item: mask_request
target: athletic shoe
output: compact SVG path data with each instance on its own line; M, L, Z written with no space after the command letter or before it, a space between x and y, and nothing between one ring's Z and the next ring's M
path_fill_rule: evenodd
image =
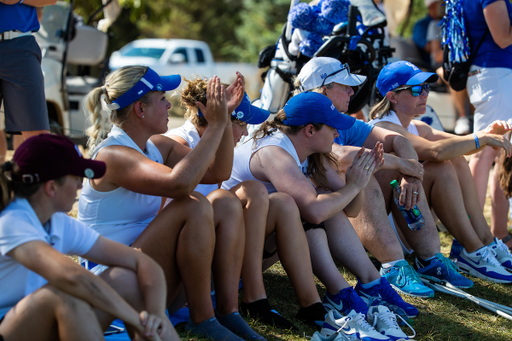
M489 247L485 246L475 252L475 255L469 255L464 248L458 259L458 264L461 269L476 277L482 278L498 283L512 283L512 273L508 272L498 261Z
M506 244L501 240L495 237L494 240L495 240L495 244L488 246L493 252L496 258L501 264L503 267L509 270L512 270L512 255L509 250Z
M347 315L351 310L355 310L356 312L366 314L368 310L368 306L366 304L352 287L349 287L342 290L337 294L333 296L327 292L323 298L322 302L327 311L334 309L343 315Z
M464 116L457 118L457 120L454 129L455 134L459 135L463 134L467 134L470 133L471 128L470 126L470 122L468 118Z
M317 331L316 331L311 339L311 341L347 341L358 340L356 339L349 339L345 334L341 333L335 333L328 337L323 336Z
M330 336L336 333L343 333L352 340L375 341L389 341L391 339L375 330L366 320L364 315L351 310L347 316L342 316L335 310L330 310L326 318L320 333L324 336Z
M394 289L400 293L415 297L426 298L434 297L434 291L423 284L413 267L409 265L407 261L401 260L393 266L389 268L381 268L380 273Z
M452 243L452 244L449 256L449 258L453 260L458 258L463 248L463 247L454 237Z
M434 259L430 260L428 265L422 264L424 263L417 258L416 257L415 264L419 276L438 283L444 283L448 282L452 285L458 288L469 288L473 287L473 282L459 273L459 269L448 258L444 257L441 253L437 253Z
M396 291L391 286L385 278L381 276L380 280L380 284L374 285L373 287L366 289L363 288L359 279L355 289L355 291L368 306L374 305L370 302L376 298L381 300L388 308L396 314L399 315L405 319L416 317L419 313L418 309L412 305L404 301Z
M398 325L397 320L397 315L391 312L386 306L381 305L379 306L374 306L370 307L367 316L368 321L377 331L393 340L410 340L409 336L408 336L402 331ZM416 334L413 328L404 320L402 321L412 330L413 334L411 337L412 339Z

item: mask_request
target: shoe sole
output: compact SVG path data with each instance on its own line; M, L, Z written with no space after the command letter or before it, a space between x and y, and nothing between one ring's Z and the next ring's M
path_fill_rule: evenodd
M456 285L455 285L450 282L445 280L441 280L435 277L426 275L419 274L420 277L428 280L442 285L446 285L446 283L448 283L452 286L462 289L468 289L473 287L473 285L468 286Z
M427 296L425 295L416 295L406 292L402 290L398 287L392 284L390 284L395 290L396 291L400 293L411 297L422 298L430 298L434 297L434 293L431 293L433 294Z
M496 283L503 283L505 284L512 283L512 280L502 280L486 276L477 271L461 262L458 262L457 266L462 270L466 272L475 277L490 281Z

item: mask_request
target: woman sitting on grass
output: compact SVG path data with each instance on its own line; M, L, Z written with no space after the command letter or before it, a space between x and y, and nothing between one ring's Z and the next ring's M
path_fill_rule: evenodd
M83 159L77 147L68 138L54 135L43 134L26 140L15 152L13 160L4 164L0 173L1 200L0 231L0 340L40 340L104 340L103 333L114 318L122 319L129 330L145 340L180 340L165 314L164 302L166 295L165 280L161 268L149 257L140 252L104 238L66 214L72 207L84 176L93 179L101 178L105 172L105 163ZM78 255L111 267L97 278L62 253Z
M245 253L242 269L243 297L241 307L243 311L265 323L286 329L292 328L293 324L273 310L268 301L263 282L262 269L262 259L270 255L264 256L264 242L275 233L278 254L296 292L301 308L298 313L298 318L313 325L316 321L323 322L326 312L321 303L314 281L307 242L301 222L297 206L291 197L284 193L273 193L269 196L264 185L256 181L244 181L228 189L242 201L246 234ZM208 127L208 122L201 112L207 104L206 94L208 83L203 79L190 80L181 93L181 104L188 110L184 116L188 119L183 126L168 131L165 135L188 147L195 148ZM247 124L262 124L271 113L251 105L249 97L245 95L241 104L230 114L234 140L233 148L247 132ZM199 185L196 190L206 195L219 186L215 185Z
M430 83L437 81L437 74L423 72L410 62L398 61L386 65L379 74L377 81L377 88L384 97L382 101L374 106L370 113L371 124L400 133L410 141L423 165L425 172L422 183L428 203L451 234L455 237L452 248L452 255L458 259L458 266L472 275L499 283L512 283L512 275L507 269L512 269L512 256L503 242L493 236L483 214L478 198L477 188L464 155L473 154L487 147L504 150L507 156L512 155L512 144L502 135L512 129L505 121L495 121L487 129L464 136L458 136L434 129L422 121L413 119L425 113ZM420 275L436 281L433 275L437 268L438 261L436 256L429 259L416 259L415 265ZM430 215L427 210L423 215Z
M167 131L168 111L171 106L165 96L165 91L174 89L182 82L179 75L161 77L148 67L130 66L118 69L107 77L104 86L92 90L86 102L94 125L89 132L93 159L104 161L107 165L107 171L103 179L86 181L80 198L78 219L108 238L140 249L159 263L164 271L168 289L167 306L174 302L168 313L173 314L184 300L180 290L182 283L191 314L186 329L197 335L216 340L241 340L235 334L251 340L263 339L248 326L238 313L238 287L244 251L245 235L242 209L238 198L227 191L217 189L207 198L193 190L200 182L217 183L229 177L233 158L233 136L228 111L237 107L244 95L241 74L226 90L216 76L208 84L208 104L203 113L210 123L201 140L193 150L161 135ZM217 308L213 309L210 293L210 281L212 273L216 289ZM159 212L162 197L174 198L172 202ZM109 109L108 118L103 120L102 109L106 105ZM103 135L113 123L109 136L102 142Z

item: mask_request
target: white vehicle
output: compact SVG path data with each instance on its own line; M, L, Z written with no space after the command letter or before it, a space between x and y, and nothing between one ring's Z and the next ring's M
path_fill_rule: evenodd
M219 76L223 82L230 83L234 80L236 76L235 72L238 71L244 75L246 82L246 90L251 98L259 97L259 90L262 84L259 70L256 65L244 63L235 63L215 62L210 49L207 43L202 41L183 39L141 39L130 42L118 51L112 53L109 63L109 69L114 70L126 65L145 65L150 67L160 75L179 74L184 78L188 79L193 75L208 77L215 75Z

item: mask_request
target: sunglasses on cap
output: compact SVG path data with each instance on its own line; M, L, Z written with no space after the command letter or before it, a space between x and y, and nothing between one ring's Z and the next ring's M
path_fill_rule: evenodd
M413 97L417 97L421 95L424 89L427 93L428 94L430 90L430 86L429 83L423 83L425 84L411 86L407 86L395 89L393 92L398 92L404 90L410 90Z
M323 81L320 87L324 86L326 81L328 78L333 76L345 70L350 74L350 69L348 64L346 63L344 64L343 64L342 68L326 76Z

